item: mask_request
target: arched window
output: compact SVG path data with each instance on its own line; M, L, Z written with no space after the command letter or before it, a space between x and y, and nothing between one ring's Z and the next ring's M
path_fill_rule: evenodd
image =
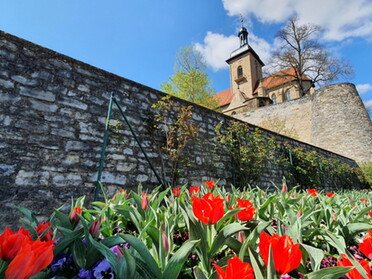
M239 66L237 69L237 76L238 78L242 78L243 76L243 71L242 66Z
M277 104L277 99L275 94L273 94L271 98L273 102L273 104Z
M285 93L285 98L287 101L291 100L291 96L289 88Z

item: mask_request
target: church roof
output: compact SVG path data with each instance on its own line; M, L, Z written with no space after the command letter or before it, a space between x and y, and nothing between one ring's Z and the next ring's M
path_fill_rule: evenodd
M277 87L296 80L295 76L295 72L294 68L289 68L278 72L262 79L262 85L265 89L269 89ZM233 97L233 95L231 88L224 90L211 96L219 103L218 107L222 107L230 104ZM254 90L253 94L258 94L258 87L259 83L257 83ZM303 74L302 79L307 81L311 81L311 79Z
M231 103L231 101L234 95L232 93L230 88L227 89L222 91L211 96L212 97L218 102L218 107L222 107Z
M282 71L280 71L267 77L262 80L262 84L264 88L269 89L282 85L289 82L295 81L296 79L295 69L293 68L289 68ZM302 76L302 80L306 80L309 81L312 79L309 79L304 73Z

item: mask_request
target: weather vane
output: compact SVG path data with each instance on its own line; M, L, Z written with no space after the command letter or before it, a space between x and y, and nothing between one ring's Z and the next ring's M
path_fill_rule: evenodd
M240 16L240 21L243 28L244 18L242 14L241 13Z

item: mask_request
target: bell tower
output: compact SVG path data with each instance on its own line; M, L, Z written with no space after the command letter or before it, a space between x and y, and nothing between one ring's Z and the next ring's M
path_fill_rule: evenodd
M262 68L264 64L259 57L251 47L248 43L248 32L246 28L242 26L238 34L239 41L240 47L232 52L229 59L226 60L230 67L230 87L234 95L239 93L243 95L245 99L249 99L253 98L254 91L258 89L259 83L262 78Z

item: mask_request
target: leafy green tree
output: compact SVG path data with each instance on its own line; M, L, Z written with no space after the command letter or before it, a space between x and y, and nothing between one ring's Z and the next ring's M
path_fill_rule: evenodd
M181 98L200 105L208 107L213 109L217 107L217 103L214 99L210 97L215 92L212 88L212 83L205 71L206 67L204 60L200 52L199 52L190 46L187 47L181 47L176 56L175 68L175 72L169 79L171 80L161 83L161 90L167 93Z

